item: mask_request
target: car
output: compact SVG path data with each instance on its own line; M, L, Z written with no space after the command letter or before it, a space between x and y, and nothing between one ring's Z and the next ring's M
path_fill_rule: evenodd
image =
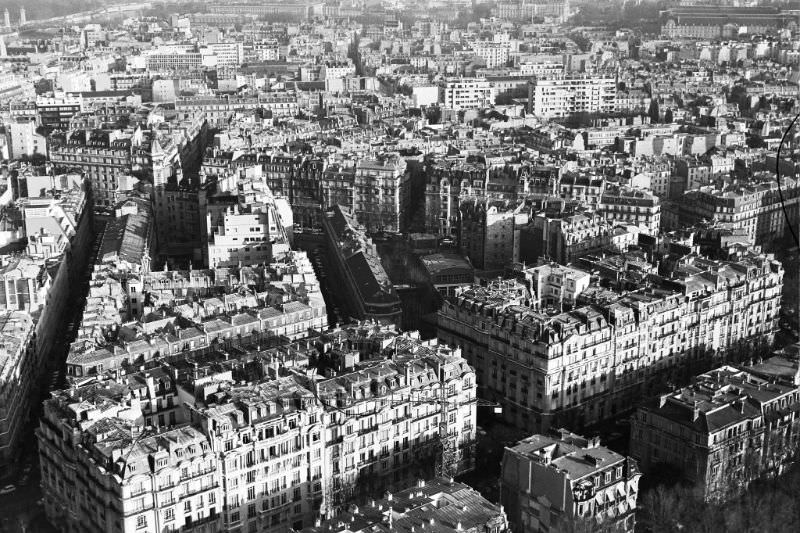
M4 495L12 493L16 491L17 490L15 486L10 484L5 486L0 489L0 495Z

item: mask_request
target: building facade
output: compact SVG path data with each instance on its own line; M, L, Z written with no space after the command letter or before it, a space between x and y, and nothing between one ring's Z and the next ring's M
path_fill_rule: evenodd
M580 427L612 417L632 407L646 393L673 374L685 371L685 361L720 361L725 353L744 342L771 341L776 328L784 270L771 256L750 254L739 261L696 261L697 273L677 275L654 286L595 298L582 293L574 310L558 313L539 312L531 305L532 297L524 285L507 281L469 289L448 300L438 313L438 336L445 342L462 346L466 358L476 369L481 396L503 404L505 420L527 430L541 431L560 423Z
M617 92L616 80L613 76L573 74L573 75L539 77L530 81L528 87L528 111L536 116L549 118L556 117L563 117L578 113L611 113L616 110Z
M594 527L599 523L616 531L631 533L635 528L635 517L641 474L634 459L621 455L599 444L599 438L587 439L562 429L546 435L534 435L505 450L502 467L502 489L501 500L509 514L509 519L515 530L536 533L565 531L578 524Z
M800 438L800 420L797 415L800 404L800 383L796 363L776 357L766 362L740 369L724 366L698 376L692 385L662 396L638 409L631 423L631 454L639 460L645 473L660 465L667 465L693 486L704 499L714 500L729 498L741 493L751 481L766 474L777 475L794 459ZM794 375L785 380L772 372L778 366L794 367Z

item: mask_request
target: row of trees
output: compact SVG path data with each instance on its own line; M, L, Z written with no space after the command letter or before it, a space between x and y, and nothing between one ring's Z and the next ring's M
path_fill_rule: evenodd
M782 476L754 482L742 496L725 503L705 502L693 489L680 485L660 485L642 495L638 505L638 525L641 530L651 533L668 533L679 531L705 533L770 532L788 532L800 531L800 465L795 465Z

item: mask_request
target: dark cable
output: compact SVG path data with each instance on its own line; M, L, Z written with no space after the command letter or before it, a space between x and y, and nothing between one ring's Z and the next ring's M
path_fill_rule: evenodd
M781 152L784 143L795 123L800 117L800 113L798 113L791 122L784 132L779 145L776 157L776 176L780 201L785 220L795 243L795 245L800 246L800 241L791 223L782 190L780 165L781 159Z

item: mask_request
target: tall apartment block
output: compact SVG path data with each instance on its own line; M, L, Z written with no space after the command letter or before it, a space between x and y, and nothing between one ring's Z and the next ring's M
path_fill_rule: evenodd
M562 429L548 434L537 434L505 449L502 467L502 486L501 501L508 511L509 519L515 531L542 533L570 530L570 526L584 524L590 527L600 523L614 531L633 533L635 525L635 515L641 475L634 459L621 455L601 445L598 438L588 439Z
M617 87L615 76L599 74L595 75L574 74L570 75L546 76L535 78L528 83L528 93L529 97L528 110L533 115L546 118L563 117L577 113L610 113L616 110Z
M683 372L688 363L718 361L726 351L743 342L761 340L770 342L777 327L784 268L772 256L751 254L737 261L696 260L687 270L650 287L623 293L607 292L601 299L582 294L577 296L578 306L569 312L551 313L539 311L529 303L535 300L526 287L511 280L468 289L448 299L438 314L438 337L445 342L463 347L467 360L475 367L481 396L502 403L506 420L526 430L539 431L562 424L579 427L612 417L635 405L656 384Z

